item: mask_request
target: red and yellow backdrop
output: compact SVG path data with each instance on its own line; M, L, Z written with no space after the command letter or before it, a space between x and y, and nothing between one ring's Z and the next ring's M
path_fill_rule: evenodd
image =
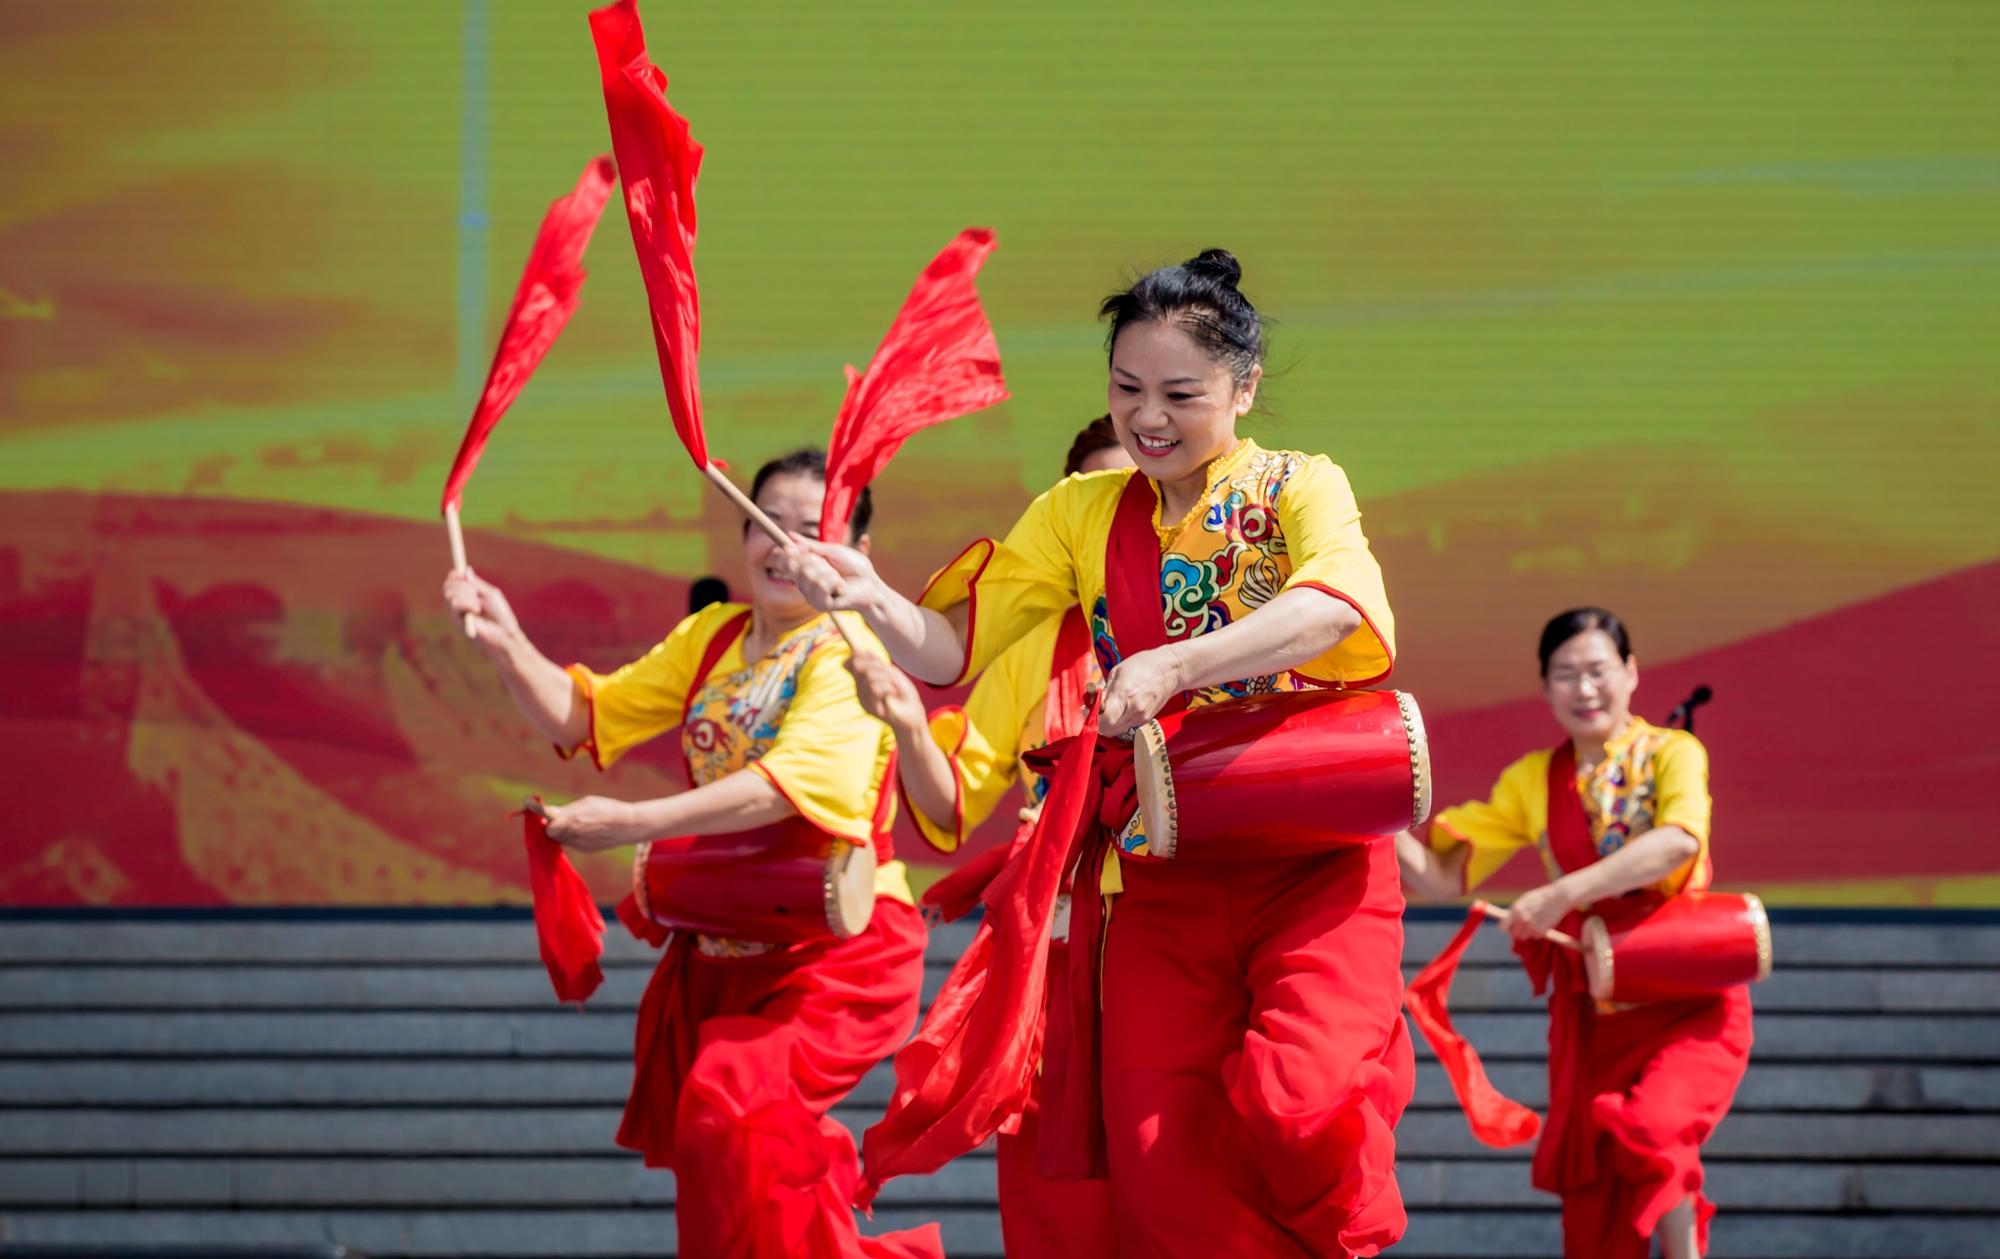
M1990 483L2000 463L2000 21L1983 5L1422 6L1023 3L986 9L895 4L652 6L650 42L709 155L701 189L705 396L712 447L740 469L828 432L847 362L864 362L919 266L962 225L991 224L1002 244L981 280L1015 396L1007 405L918 437L878 485L877 544L906 587L1054 478L1072 429L1103 408L1098 298L1133 272L1220 243L1245 259L1246 288L1275 321L1262 441L1330 452L1359 490L1403 629L1399 680L1428 710L1446 799L1478 792L1513 754L1554 737L1536 690L1532 640L1549 613L1582 601L1613 606L1634 626L1651 716L1707 683L1721 880L1788 900L2000 904L2000 866L1983 807L2000 775L2000 520ZM536 220L607 140L583 4L85 0L0 7L0 749L9 803L0 904L487 903L525 898L513 804L525 790L580 792L598 786L533 743L438 604L446 551L435 503ZM495 437L465 502L472 551L552 654L610 666L644 649L682 613L690 577L734 571L737 525L673 444L624 226L599 232L579 315ZM621 767L603 788L638 797L668 772L663 755ZM608 898L621 878L611 857L590 871Z

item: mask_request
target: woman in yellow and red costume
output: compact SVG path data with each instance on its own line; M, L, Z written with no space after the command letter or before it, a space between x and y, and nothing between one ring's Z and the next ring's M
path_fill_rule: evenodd
M969 911L1030 824L1048 791L1049 777L1026 763L1027 753L1082 732L1086 693L1102 684L1084 611L1074 606L1045 619L1003 652L979 678L963 706L946 706L926 715L919 692L904 674L879 656L851 659L863 706L889 724L897 737L901 783L914 820L926 841L944 853L956 852L1018 781L1025 801L1015 841L1000 843L931 888L923 899L951 920ZM1062 1181L1040 1176L1035 1167L1040 1089L1034 1089L1017 1128L997 1136L998 1189L1004 1248L1010 1259L1096 1259L1117 1254L1108 1183L1101 1178ZM1063 467L1067 477L1133 466L1107 414L1078 431ZM1061 1003L1066 992L1068 892L1059 908L1047 966L1049 1000Z
M662 930L626 902L619 915L635 933L667 946L638 1011L634 1082L616 1139L651 1165L675 1170L678 1253L689 1257L870 1259L942 1255L935 1226L877 1238L859 1236L850 1202L858 1171L851 1137L827 1112L906 1038L918 1015L925 934L901 865L890 850L894 740L858 703L842 636L774 565L775 543L745 526L743 577L750 604L716 603L691 614L645 656L609 674L558 666L533 647L498 588L467 571L447 578L444 593L454 616L471 617L474 635L522 713L566 755L582 749L606 770L633 745L677 729L691 782L685 792L637 803L592 796L549 811L548 837L578 850L600 850L662 837L741 833L800 817L840 840L877 847L875 906L865 929L851 939L776 945ZM767 464L754 479L752 497L767 514L792 532L815 535L824 492L825 456L808 449ZM849 535L864 550L870 503L863 492Z
M1515 900L1503 922L1541 991L1552 983L1548 1117L1533 1162L1533 1184L1561 1196L1566 1259L1645 1259L1656 1233L1666 1259L1690 1259L1704 1252L1713 1206L1705 1195L1700 1146L1724 1116L1747 1065L1753 1031L1748 987L1622 1009L1601 1009L1591 999L1578 954L1550 946L1552 929L1577 937L1584 911L1621 897L1660 900L1709 886L1710 801L1706 751L1690 732L1653 726L1630 712L1640 673L1624 623L1604 609L1586 608L1561 613L1545 627L1538 647L1545 695L1565 738L1554 749L1532 752L1504 769L1489 799L1445 810L1432 819L1427 843L1406 832L1396 841L1410 891L1429 900L1461 897L1526 847L1536 848L1550 879Z
M1073 743L1059 765L1036 833L986 893L992 956L982 984L934 1005L918 1038L898 1056L898 1091L887 1117L865 1139L864 1199L887 1176L933 1165L983 1139L1024 1107L1038 1062L1045 1064L1037 1163L1051 1178L1107 1177L1119 1254L1129 1256L1339 1256L1377 1253L1401 1238L1406 1219L1394 1176L1394 1127L1412 1090L1413 1056L1399 1011L1402 896L1390 837L1290 858L1190 863L1154 857L1132 819L1131 752L1113 743ZM977 542L913 602L888 589L854 550L820 545L796 570L815 606L860 609L902 668L927 681L946 684L980 672L1035 626L1080 604L1107 681L1096 705L1100 733L1119 736L1165 710L1282 689L1368 685L1389 675L1394 637L1386 596L1345 475L1324 457L1262 448L1236 433L1261 381L1262 331L1232 255L1215 251L1153 273L1103 304L1111 329L1107 394L1118 437L1139 468L1069 478L1038 498L1001 543ZM1076 863L1067 992L1043 1017L1042 962L1064 865Z

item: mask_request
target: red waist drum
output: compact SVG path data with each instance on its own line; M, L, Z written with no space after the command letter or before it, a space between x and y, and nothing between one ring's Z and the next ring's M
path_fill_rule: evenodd
M634 864L634 894L639 909L652 921L673 929L739 940L779 944L854 937L868 926L874 906L875 849L839 839L800 819L729 835L667 838L639 845Z
M1422 824L1432 808L1428 743L1416 701L1406 693L1313 690L1275 693L1184 710L1141 725L1135 737L1135 788L1148 847L1153 856L1181 860L1292 856L1370 840Z
M1768 916L1759 898L1749 894L1688 892L1666 898L1628 897L1601 904L1583 923L1584 959L1591 995L1601 1003L1635 1005L1702 996L1761 981L1771 973L1773 956Z

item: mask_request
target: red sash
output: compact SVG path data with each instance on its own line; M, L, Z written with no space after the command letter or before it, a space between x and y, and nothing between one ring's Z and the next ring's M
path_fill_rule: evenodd
M1103 926L1102 901L1096 894L1106 846L1104 832L1122 826L1134 809L1130 745L1094 735L1098 704L1092 700L1076 735L1042 749L1038 759L1054 762L1049 790L1034 830L985 891L988 918L971 951L955 970L949 999L936 1002L914 1040L895 1057L897 1084L886 1115L864 1135L864 1177L856 1202L865 1210L885 1180L896 1175L929 1173L985 1141L1022 1111L1029 1097L1037 1064L1042 1064L1044 1088L1038 1159L1043 1174L1060 1179L1103 1177L1105 1164L1099 1072L1097 959ZM1151 523L1154 493L1145 476L1134 472L1121 496L1106 543L1106 603L1121 657L1167 642L1160 596L1158 540ZM1083 894L1074 899L1070 938L1071 1002L1049 1010L1045 971L1056 902L1072 871Z

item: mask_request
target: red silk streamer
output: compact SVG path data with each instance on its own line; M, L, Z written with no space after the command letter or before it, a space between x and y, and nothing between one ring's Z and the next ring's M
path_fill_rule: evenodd
M894 1056L896 1086L884 1118L863 1134L864 1175L855 1203L866 1211L885 1180L897 1175L930 1173L984 1142L1025 1108L1041 1052L1045 1020L1047 960L1057 897L1079 833L1096 833L1080 825L1097 795L1097 739L1087 733L1063 746L1038 822L1018 858L1009 862L986 891L987 916L974 944L927 1013L915 1037ZM1095 700L1083 721L1086 732L1096 724Z
M674 427L699 470L709 463L702 420L697 362L700 337L699 301L693 260L696 232L695 186L704 150L692 138L688 122L666 101L667 77L649 58L635 0L622 0L590 14L610 130L633 239L649 302L657 356Z
M584 880L574 869L560 845L546 836L547 820L534 813L524 811L524 836L539 949L557 997L564 1002L583 1003L600 986L603 976L598 961L602 954L605 923Z
M1490 1081L1477 1051L1454 1029L1448 1004L1449 989L1469 942L1488 919L1481 904L1474 904L1463 926L1448 944L1407 986L1404 1001L1412 1018L1437 1057L1464 1112L1473 1137L1487 1145L1504 1149L1533 1140L1541 1128L1539 1117L1531 1109L1503 1095Z
M490 433L523 388L576 309L579 291L586 274L580 262L609 195L615 173L609 156L596 158L584 169L573 191L552 203L542 221L516 291L482 393L446 481L441 504L442 513L458 504Z
M973 283L996 241L990 229L970 228L962 232L924 269L865 371L847 368L848 389L829 441L828 466L819 534L821 541L845 540L847 524L861 491L883 469L904 442L918 430L996 404L1009 396L1002 374L997 344Z

